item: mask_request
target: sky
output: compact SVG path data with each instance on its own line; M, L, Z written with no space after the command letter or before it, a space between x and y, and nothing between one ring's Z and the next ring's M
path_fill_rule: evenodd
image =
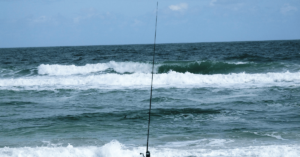
M154 42L156 0L0 0L0 48L13 47L29 47L62 46L101 45L144 44L150 44ZM159 5L158 8L157 43L176 43L209 42L246 41L269 40L289 40L300 39L300 0L158 0Z

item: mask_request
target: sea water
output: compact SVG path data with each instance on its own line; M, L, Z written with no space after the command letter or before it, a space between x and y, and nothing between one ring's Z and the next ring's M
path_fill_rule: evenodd
M231 157L235 156L264 157L288 156L295 157L300 156L300 40L286 41L235 42L167 44L158 44L156 48L153 87L152 111L151 118L149 148L152 157L216 157L220 156ZM45 157L49 156L104 157L138 157L146 151L146 144L151 78L153 45L144 45L79 46L26 48L14 48L0 49L0 157Z

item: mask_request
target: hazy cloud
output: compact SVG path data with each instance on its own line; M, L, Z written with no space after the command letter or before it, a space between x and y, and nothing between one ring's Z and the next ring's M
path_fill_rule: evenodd
M214 6L217 1L218 0L211 0L210 5L210 6Z
M143 22L139 20L135 19L134 20L132 24L132 26L139 26L143 24Z
M52 20L48 17L44 16L40 16L40 17L30 20L35 23L41 23L46 22L50 20Z
M297 11L298 10L297 7L292 6L288 3L284 4L284 6L280 9L282 10L280 10L282 14L286 14L290 12Z
M182 11L188 8L188 4L184 3L180 3L182 4L172 5L170 5L169 8L170 9L174 11Z
M96 18L105 19L111 17L111 13L109 12L104 13L100 13L96 10L98 9L92 8L86 8L88 9L83 9L79 15L73 18L73 22L76 23L78 23L85 20Z
M58 25L62 23L65 19L60 15L53 16L49 16L41 15L43 16L30 17L26 19L29 23L31 26L43 24L52 25Z

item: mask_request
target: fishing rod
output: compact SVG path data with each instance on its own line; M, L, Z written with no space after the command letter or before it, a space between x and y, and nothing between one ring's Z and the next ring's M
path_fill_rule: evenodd
M158 7L158 3L157 1L156 16L155 31L154 44L153 51L153 55L152 70L151 86L150 98L149 111L148 125L147 140L146 156L146 157L150 157L150 151L148 150L149 142L149 137L150 125L151 109L152 93L153 86L153 82L154 66L155 53L156 43L156 37L157 27L157 23ZM144 156L144 154L142 153L139 154Z

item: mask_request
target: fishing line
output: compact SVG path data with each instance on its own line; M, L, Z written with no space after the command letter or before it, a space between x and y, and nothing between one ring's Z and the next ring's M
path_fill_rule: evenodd
M157 1L156 16L155 31L154 44L153 51L153 55L152 70L151 86L150 98L149 111L148 125L147 140L146 156L146 157L150 157L150 153L148 149L149 143L149 137L150 125L151 109L152 93L153 86L153 82L154 66L155 56L156 40L157 25L157 21L158 7L158 3ZM144 156L143 153L140 153L140 154Z

